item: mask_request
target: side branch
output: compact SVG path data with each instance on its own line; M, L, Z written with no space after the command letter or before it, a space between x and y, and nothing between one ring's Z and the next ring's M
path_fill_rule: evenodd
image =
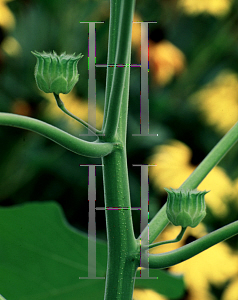
M105 156L112 152L113 148L113 144L111 143L88 142L87 142L68 133L42 121L32 118L24 116L7 113L0 113L0 125L16 127L29 130L37 133L51 140L65 148L75 153L83 156L96 158Z
M186 189L195 189L203 180L208 174L220 161L231 148L235 145L238 140L238 121L224 136L218 143L210 152L193 172L180 187ZM152 243L156 238L164 229L169 223L166 213L166 203L161 209L155 216L141 234L141 235L148 235L148 226L149 228L149 242Z
M193 172L186 180L181 186L180 188L189 189L195 189L209 173L221 160L231 148L235 145L238 140L238 121L223 137L209 153Z
M149 268L160 269L167 268L180 263L194 256L211 247L220 242L232 237L238 233L238 221L236 221L219 229L213 232L208 234L205 236L178 249L168 252L160 254L149 254Z

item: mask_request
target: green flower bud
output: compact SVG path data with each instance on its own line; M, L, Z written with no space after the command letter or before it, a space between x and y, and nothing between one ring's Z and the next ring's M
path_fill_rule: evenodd
M77 82L79 75L77 69L77 62L84 56L81 54L75 56L75 54L69 55L62 53L59 57L53 50L53 53L40 53L36 51L31 53L37 58L37 63L35 69L35 77L37 85L39 89L46 93L53 93L58 94L62 93L65 94L69 93Z
M205 201L204 197L207 191L190 190L176 189L172 189L170 190L165 188L168 194L167 204L167 208L166 212L169 220L173 225L177 226L188 227L188 226L192 227L196 227L202 220L206 214L206 208Z

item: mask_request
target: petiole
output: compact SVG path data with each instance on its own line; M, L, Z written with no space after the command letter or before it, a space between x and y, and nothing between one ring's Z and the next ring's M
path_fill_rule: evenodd
M185 232L187 227L182 227L180 232L176 238L171 240L159 242L157 243L153 243L149 245L148 246L149 249L159 246L166 244L178 242L183 238Z
M69 116L81 123L81 124L89 130L95 135L102 134L102 131L98 130L83 120L79 118L66 109L63 102L58 94L53 93L57 103L58 107L65 113Z

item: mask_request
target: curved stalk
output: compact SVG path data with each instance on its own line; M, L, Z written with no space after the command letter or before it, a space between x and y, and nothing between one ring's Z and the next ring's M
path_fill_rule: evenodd
M149 254L149 268L157 268L161 269L170 267L176 264L178 264L194 256L211 247L220 242L232 237L238 233L238 221L236 221L219 229L213 232L208 234L205 236L178 249L168 252L160 254Z
M88 142L76 137L71 135L68 133L42 121L32 118L24 116L7 113L0 113L0 125L11 126L29 130L37 133L51 140L65 148L75 153L88 157L92 157L97 158L105 156L112 152L114 147L112 143Z
M176 238L171 240L163 241L157 243L151 244L148 246L149 249L160 246L166 244L168 244L178 242L182 240L180 239L182 239L187 228L188 227L182 227L180 232Z
M68 110L66 108L63 102L58 94L53 93L56 100L56 102L59 108L66 114L80 123L85 127L90 130L93 134L97 136L97 134L101 134L102 132L103 131L98 130L83 120L79 118L73 114Z

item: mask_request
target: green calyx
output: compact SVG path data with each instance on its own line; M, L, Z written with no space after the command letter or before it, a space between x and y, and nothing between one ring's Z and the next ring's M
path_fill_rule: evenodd
M70 54L62 53L59 57L53 50L53 53L45 53L47 52L40 53L36 51L32 53L37 59L35 70L35 77L37 85L39 89L46 93L50 93L61 94L59 93L67 94L71 91L75 84L77 83L79 75L77 69L77 62L84 56L81 54L75 56L75 54Z
M165 188L168 194L167 205L166 213L169 220L173 225L177 226L188 227L188 226L192 227L196 227L202 220L206 214L206 208L205 201L204 197L207 191L190 190L176 189L169 189Z

